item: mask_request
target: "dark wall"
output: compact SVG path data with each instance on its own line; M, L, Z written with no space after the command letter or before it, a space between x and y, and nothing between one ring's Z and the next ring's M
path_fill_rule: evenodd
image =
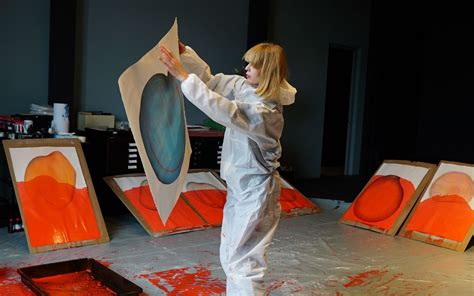
M474 43L469 41L474 35L474 18L465 4L460 6L453 6L449 7L435 6L427 10L426 21L421 25L420 52L420 91L419 118L417 128L416 155L418 159L436 163L441 160L447 160L474 163L474 134L471 129L473 121L474 103Z
M120 0L83 0L81 32L79 48L81 54L78 92L80 99L79 109L89 111L100 110L114 113L119 120L126 120L125 114L117 82L120 74L137 61L148 51L156 45L161 38L171 27L175 18L178 17L178 30L180 38L187 44L193 47L209 64L214 72L233 73L234 69L242 65L242 56L246 49L248 13L248 1L235 1L230 10L227 1L212 0L196 1L189 0L170 1L140 0L136 1ZM206 116L191 104L186 102L186 114L188 123L201 124Z
M9 0L0 0L0 61L1 66L0 77L0 114L28 113L30 104L33 103L47 105L48 87L49 36L49 18L50 0L27 0L23 1Z
M270 12L269 39L283 46L287 51L290 74L289 82L296 87L298 91L295 104L285 109L285 128L283 136L283 149L282 164L291 166L297 177L310 178L319 177L320 172L324 123L329 48L334 45L353 49L355 53L354 78L348 126L346 169L348 174L358 174L361 143L366 79L366 69L369 39L370 0L362 1L338 0L305 1L301 0L277 0L271 1Z
M438 163L441 159L474 163L474 139L470 133L471 115L474 105L471 85L474 78L473 44L466 42L474 33L474 20L467 12L469 7L438 5L423 6L422 4L411 5L409 10L406 5L393 6L379 1L373 1L369 55L367 104L364 127L364 139L362 159L362 173L371 174L386 159L403 159Z

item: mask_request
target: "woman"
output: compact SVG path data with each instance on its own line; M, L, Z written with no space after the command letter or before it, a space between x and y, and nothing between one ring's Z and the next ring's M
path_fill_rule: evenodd
M267 268L266 255L280 218L281 208L279 203L280 189L280 179L277 170L281 153L280 139L283 128L283 105L288 105L294 102L296 91L286 80L287 66L284 50L278 45L267 43L258 44L247 51L243 57L247 63L245 76L217 74L212 76L208 65L190 48L180 43L181 63L166 48L162 47L160 59L172 75L181 82L181 89L186 98L213 120L226 127L222 152L220 176L227 182L227 200L225 205L221 234L220 260L227 277L227 295L264 295L263 277Z

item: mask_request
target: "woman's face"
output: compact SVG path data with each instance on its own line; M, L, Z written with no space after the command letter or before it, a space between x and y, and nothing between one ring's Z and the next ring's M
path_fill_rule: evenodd
M249 63L245 68L245 75L247 82L253 85L258 85L258 84L260 80L260 70L253 67L252 64Z

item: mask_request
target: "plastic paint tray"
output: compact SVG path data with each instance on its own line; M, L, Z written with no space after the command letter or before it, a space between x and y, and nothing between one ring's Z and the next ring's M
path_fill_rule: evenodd
M142 288L133 283L95 260L90 258L75 259L73 260L20 268L17 270L21 277L22 282L38 295L52 295L42 289L34 280L54 276L72 274L78 272L87 272L99 284L106 287L111 291L111 295L133 295L138 295L143 291Z

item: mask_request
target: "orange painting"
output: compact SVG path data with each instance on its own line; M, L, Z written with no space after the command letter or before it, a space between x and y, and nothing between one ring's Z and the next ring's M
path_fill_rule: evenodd
M300 214L309 213L319 212L319 208L282 178L281 179L282 183L281 187L281 191L280 195L279 200L282 210L282 214L288 216Z
M46 247L45 250L62 248L81 245L86 242L100 242L108 240L107 233L98 226L103 224L102 216L98 217L93 205L90 194L90 190L84 177L77 151L77 147L36 146L43 142L17 142L22 147L5 149L9 158L9 164L15 178L15 188L30 248L39 248ZM61 139L50 139L48 143L53 143L57 144L64 143L68 146L81 145L76 143L72 144ZM32 143L34 147L24 147Z
M383 163L341 218L341 222L393 235L399 228L414 204L422 189L422 181L427 175L430 170L428 167L420 166L409 163L396 163L388 161Z
M188 173L182 194L197 212L210 224L214 226L218 226L222 224L224 203L226 202L226 187L210 172L196 172L192 173Z
M343 216L343 219L355 221L368 225L374 226L382 230L386 230L392 227L406 203L415 191L414 185L410 181L398 176L390 175L386 176L373 176L366 187Z
M117 176L112 179L118 185L112 187L125 204L151 235L156 236L205 228L207 224L182 198L178 199L176 205L171 213L169 218L165 224L163 224L158 212L152 196L145 176ZM118 187L121 192L116 192Z
M467 172L457 171L447 171L436 175L428 190L410 218L406 226L406 236L410 237L414 232L418 232L443 239L447 239L457 242L463 242L471 229L474 223L473 197L474 195L474 183L472 178Z

